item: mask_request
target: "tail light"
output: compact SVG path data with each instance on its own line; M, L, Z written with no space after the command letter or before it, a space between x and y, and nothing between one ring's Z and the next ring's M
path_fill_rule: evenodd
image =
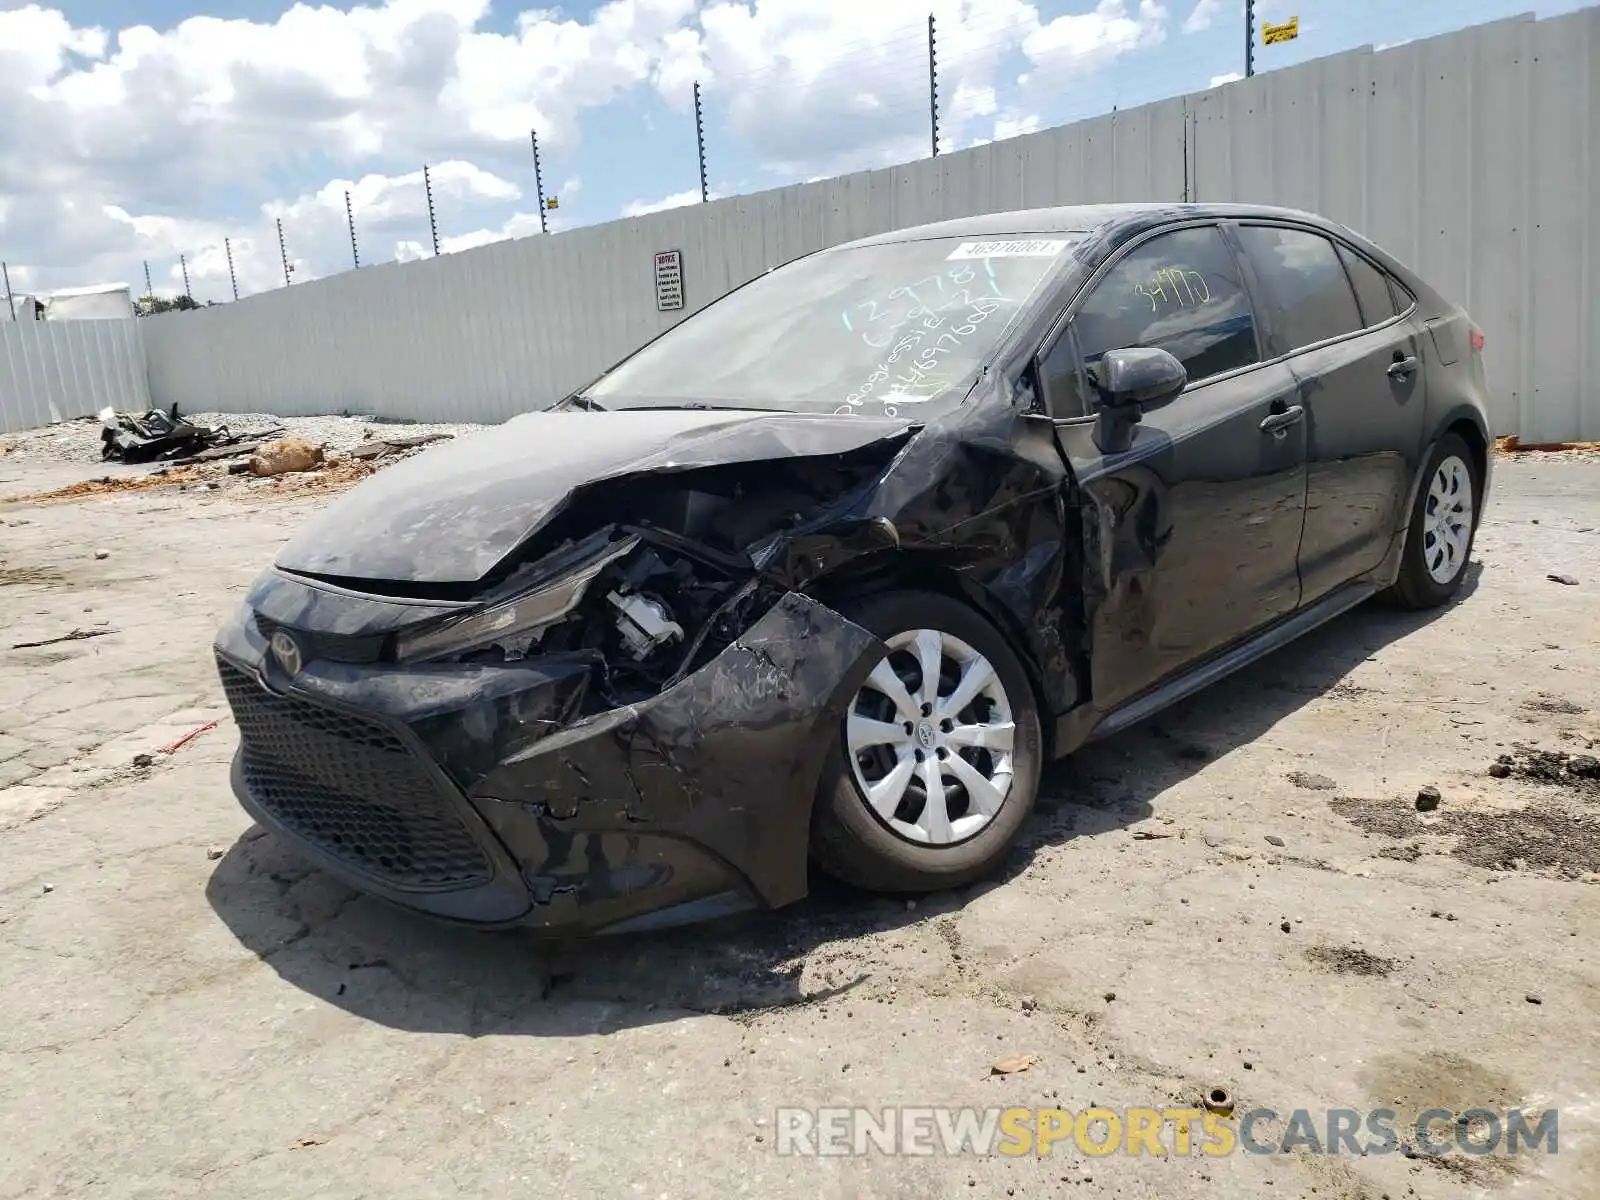
M1475 326L1471 326L1469 334L1469 341L1471 348L1474 352L1481 353L1484 348L1486 340L1484 333Z

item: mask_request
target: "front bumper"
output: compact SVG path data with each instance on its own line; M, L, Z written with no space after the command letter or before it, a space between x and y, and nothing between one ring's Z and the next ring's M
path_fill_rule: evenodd
M751 907L784 905L804 896L811 807L822 763L848 704L875 660L873 635L804 595L789 593L706 666L648 701L579 718L597 664L578 656L497 666L336 661L315 655L321 634L284 619L343 608L342 600L272 575L217 635L217 664L242 737L231 775L235 793L250 815L351 886L434 916L485 926L523 925L562 932L613 932L692 921ZM282 622L312 654L291 679L269 651L259 616ZM350 608L322 628L348 634L353 607L372 603L348 597Z

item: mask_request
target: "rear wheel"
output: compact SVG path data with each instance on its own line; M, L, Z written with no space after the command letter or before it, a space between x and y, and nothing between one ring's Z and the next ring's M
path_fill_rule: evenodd
M1399 575L1387 595L1404 606L1416 609L1435 607L1448 601L1459 589L1471 551L1477 519L1478 476L1471 451L1460 437L1449 433L1437 444L1427 463L1407 533Z
M826 871L855 885L879 891L924 891L959 885L988 874L999 865L1035 802L1041 763L1039 719L1032 689L1019 660L999 632L973 610L950 598L933 593L902 592L879 595L842 609L846 616L878 636L888 649L850 703L823 775L813 836L815 857Z

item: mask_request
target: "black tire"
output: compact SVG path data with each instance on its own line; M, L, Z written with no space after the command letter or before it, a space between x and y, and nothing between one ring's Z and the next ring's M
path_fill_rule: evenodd
M957 638L990 662L1009 705L1015 730L1011 750L1011 785L998 809L981 829L963 840L937 846L918 844L899 834L870 807L857 779L847 747L843 721L831 745L821 778L813 824L813 857L826 872L855 886L879 892L926 892L962 885L991 874L1003 860L1035 803L1043 757L1037 703L1025 670L1003 636L975 610L947 596L922 592L889 592L840 606L843 615L885 640L910 631L928 629Z
M1425 464L1407 530L1397 580L1384 594L1385 598L1402 607L1419 610L1441 606L1456 594L1466 573L1478 521L1482 475L1475 456L1464 440L1455 434L1447 434L1437 444ZM1471 487L1471 518L1467 523L1467 545L1447 578L1437 579L1429 570L1428 559L1433 552L1429 529L1433 514L1430 498L1430 488L1444 465L1453 458L1465 465L1465 476Z

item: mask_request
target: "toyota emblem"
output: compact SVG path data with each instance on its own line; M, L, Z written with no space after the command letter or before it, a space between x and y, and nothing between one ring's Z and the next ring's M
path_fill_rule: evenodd
M301 650L294 638L282 630L274 633L270 640L270 650L284 672L290 676L296 676L302 668L303 663Z

